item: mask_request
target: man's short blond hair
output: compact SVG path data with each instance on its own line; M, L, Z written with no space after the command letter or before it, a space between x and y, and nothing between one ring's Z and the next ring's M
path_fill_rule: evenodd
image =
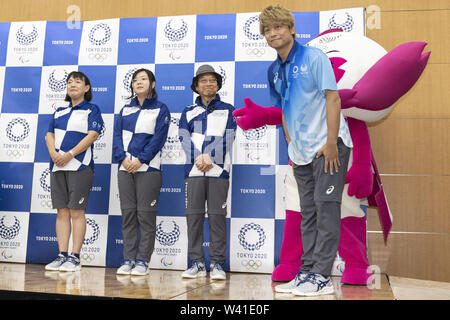
M270 5L262 10L259 16L259 23L260 33L264 35L264 29L268 24L279 23L288 26L290 30L295 30L294 22L294 18L291 12L284 8L279 5L274 6Z

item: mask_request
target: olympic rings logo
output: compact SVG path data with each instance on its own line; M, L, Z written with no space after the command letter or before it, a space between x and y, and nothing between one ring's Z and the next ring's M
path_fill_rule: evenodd
M265 49L263 48L249 48L246 50L246 54L250 56L254 56L259 57L263 56L265 53Z
M102 62L106 60L108 56L106 53L90 53L88 56L88 57L90 60L94 60L98 62Z
M169 150L171 151L165 151L163 149L161 155L162 159L166 160L170 160L177 159L181 157L181 151L175 151Z
M82 261L90 263L88 262L90 262L94 261L96 257L93 253L82 253L80 257Z
M245 270L257 270L262 265L262 261L260 260L254 260L250 259L250 260L245 259L241 261L241 265L247 269Z
M42 200L40 203L41 208L50 209L54 208L52 206L52 201L50 200Z
M24 156L24 150L7 150L6 152L7 156L11 159L18 159Z

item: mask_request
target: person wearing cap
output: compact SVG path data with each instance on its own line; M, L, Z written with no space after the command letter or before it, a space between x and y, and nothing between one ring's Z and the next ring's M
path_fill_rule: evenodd
M199 67L192 81L191 89L200 96L195 99L195 104L187 107L183 110L179 124L179 134L181 143L186 154L185 175L186 214L188 233L188 254L192 263L190 268L183 272L182 277L187 278L206 277L203 246L203 227L206 210L205 201L207 206L210 235L209 255L210 259L210 279L226 279L226 275L222 267L226 256L226 233L227 196L229 187L230 157L230 152L235 135L236 127L235 118L231 115L235 108L231 105L222 101L217 93L222 88L222 76L216 72L212 66L206 64Z

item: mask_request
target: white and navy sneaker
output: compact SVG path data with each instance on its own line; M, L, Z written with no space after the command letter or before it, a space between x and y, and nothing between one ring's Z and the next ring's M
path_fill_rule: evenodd
M61 254L58 254L57 258L45 266L45 270L52 271L59 271L60 268L63 263L66 262L67 257L60 253Z
M194 261L192 264L191 268L190 268L183 272L182 277L183 278L189 278L206 277L206 271L205 266L203 262L198 262Z
M292 290L293 295L306 296L314 296L325 295L334 293L334 288L330 277L325 277L320 274L310 273L296 288Z
M295 278L289 282L287 283L275 286L275 291L278 293L292 293L292 290L296 288L301 282L305 280L308 275L308 273L302 272L298 272Z
M147 262L146 262L142 260L136 260L134 267L131 271L131 275L144 276L149 274L149 268Z
M70 272L78 271L81 270L81 266L80 259L76 257L73 255L69 255L64 263L60 266L59 271Z
M135 264L134 260L127 259L126 258L118 269L116 273L119 275L130 275L135 265Z
M215 264L210 264L210 277L211 279L220 280L226 280L226 274L219 263L213 263Z

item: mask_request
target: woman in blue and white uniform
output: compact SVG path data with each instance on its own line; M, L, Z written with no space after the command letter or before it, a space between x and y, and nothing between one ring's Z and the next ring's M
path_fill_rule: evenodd
M81 72L75 71L69 74L67 78L67 92L65 100L69 102L69 106L58 108L50 122L46 138L46 144L51 158L50 167L51 174L50 179L52 204L54 209L57 209L56 230L59 252L57 258L46 266L45 270L76 271L81 269L80 254L86 230L85 210L88 202L89 193L92 186L94 176L93 143L98 137L104 125L100 110L98 106L89 102L92 98L91 84L87 76ZM68 255L68 248L71 231L73 240L72 252Z
M130 86L132 93L130 103L124 106L117 117L114 130L113 161L119 162L118 183L122 216L123 252L123 262L116 274L146 275L149 271L148 266L154 247L156 232L156 216L160 189L162 184L161 169L161 152L167 137L170 121L170 113L166 105L159 101L155 89L155 78L153 73L146 69L140 69L134 72ZM138 230L140 235L138 239Z

